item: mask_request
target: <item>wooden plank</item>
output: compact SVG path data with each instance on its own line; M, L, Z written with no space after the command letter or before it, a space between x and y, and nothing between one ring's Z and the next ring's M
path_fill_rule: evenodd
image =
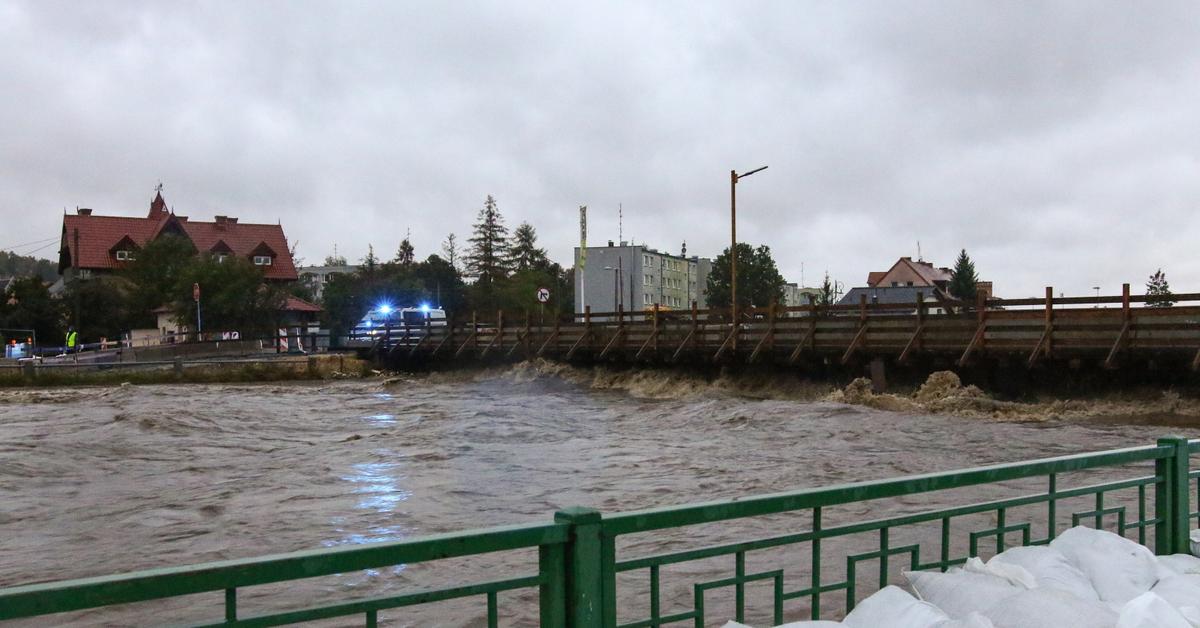
M924 328L924 324L920 324L914 332L902 351L898 359L899 363L903 364L907 363L909 356L914 352L920 349Z
M987 325L986 321L981 323L961 356L957 361L957 365L961 367L965 366L972 353L982 344L986 331Z
M653 344L655 353L657 354L657 338L660 333L658 329L654 329L642 344L641 346L635 355L635 360L640 359L645 351Z
M811 320L809 329L801 340L789 356L788 361L789 364L794 364L798 361L805 346L811 344L815 347L815 335L817 327L817 320L815 316Z
M1111 348L1104 363L1104 368L1108 369L1112 369L1116 367L1116 358L1123 348L1128 338L1132 325L1132 321L1127 321L1122 328Z
M853 354L865 339L869 326L864 322L856 335L847 348L841 359L841 364L844 365L848 364Z
M738 329L736 325L733 325L729 333L721 344L712 358L714 362L719 360L724 353L727 347L729 347L731 343L735 341L738 333Z
M1051 327L1047 327L1035 346L1028 359L1027 366L1032 368L1036 363L1038 358L1044 350L1048 355L1049 351L1049 340L1052 329Z
M430 354L432 356L436 355L445 344L450 341L450 340L453 335L454 329L452 322L446 329L446 333L433 349Z
M697 333L697 329L693 325L693 329L688 333L672 355L671 361L676 363L683 351L694 338Z
M1194 371L1200 371L1200 350L1198 350L1195 356L1192 361L1191 368Z
M560 321L556 318L553 331L540 347L537 352L537 356L540 357L544 354L547 348L553 343L557 344L560 331Z
M409 357L415 356L417 351L425 342L430 336L429 332L429 328L427 328L426 332L409 351Z
M604 358L625 335L626 331L623 327L619 327L613 335L605 347L600 353L599 358Z

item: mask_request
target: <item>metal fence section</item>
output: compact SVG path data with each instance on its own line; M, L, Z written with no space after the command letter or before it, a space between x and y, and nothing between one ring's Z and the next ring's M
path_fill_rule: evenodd
M1009 546L1049 544L1067 526L1082 525L1108 529L1151 546L1159 554L1188 552L1190 530L1200 525L1200 471L1190 470L1189 455L1200 452L1200 442L1171 436L1152 445L718 501L611 514L585 508L560 510L552 523L487 529L344 549L326 549L118 575L0 589L0 621L209 592L224 595L224 619L203 625L265 626L360 614L366 626L375 626L379 611L458 598L477 598L486 605L488 626L499 625L498 593L537 588L540 626L635 628L690 624L698 627L747 616L753 586L766 609L758 608L776 624L783 623L787 608L815 619L850 611L865 592L888 585L896 568L943 571L972 557L1002 552ZM459 584L450 587L245 617L238 612L238 591L248 587L382 567L537 548L537 565L526 565L530 575ZM965 490L976 496L996 488L1018 495L864 519L845 513L871 513L885 500L913 500ZM776 534L696 546L693 530L767 518ZM685 594L664 595L666 572L691 563L719 560L727 574L712 577L685 570L671 576L685 582ZM638 537L674 533L684 547L626 557ZM911 541L909 531L924 526L933 528L932 542ZM647 587L618 586L619 576L643 577ZM763 555L782 564L757 570L751 564ZM781 525L777 517L803 517L803 525ZM808 552L806 561L791 560L799 547ZM841 552L836 545L851 537L853 545ZM839 576L826 578L833 567L840 568Z

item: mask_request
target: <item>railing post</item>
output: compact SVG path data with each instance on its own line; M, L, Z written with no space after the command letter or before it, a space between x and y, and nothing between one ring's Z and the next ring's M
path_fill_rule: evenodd
M555 512L555 522L569 524L568 540L565 551L565 573L566 627L571 628L599 628L603 626L601 523L601 512L589 508L573 507Z
M1177 437L1167 437L1157 440L1158 447L1173 447L1173 452L1169 457L1156 460L1156 475L1163 477L1163 481L1156 484L1155 499L1155 517L1161 520L1156 524L1155 537L1155 554L1164 555L1189 552L1189 446L1187 438Z

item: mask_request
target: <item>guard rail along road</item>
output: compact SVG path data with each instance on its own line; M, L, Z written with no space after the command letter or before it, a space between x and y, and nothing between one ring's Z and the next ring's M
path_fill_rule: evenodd
M685 622L698 627L753 613L780 623L787 617L833 617L852 608L858 600L897 577L896 569L945 570L974 556L998 553L1007 546L1046 544L1068 525L1086 525L1118 532L1165 554L1188 551L1189 531L1200 523L1200 472L1190 470L1189 459L1200 451L1200 442L1170 436L1152 445L734 499L616 513L569 507L543 523L482 529L401 541L325 549L0 589L0 619L26 618L113 605L145 603L128 609L159 624L169 621L151 602L188 594L193 605L224 604L224 612L199 625L267 626L355 615L367 626L375 626L383 612L404 618L410 607L454 600L478 604L477 616L494 626L517 611L510 605L525 602L542 626L638 628ZM414 581L431 582L439 564L451 586L401 592L381 597L337 600L305 608L263 611L238 605L243 591L264 585L420 563L432 568ZM473 570L455 558L481 561L507 551L512 575L490 568ZM696 578L698 564L717 565L714 577ZM335 583L326 588L329 597L354 591ZM747 535L756 520L768 535ZM675 539L669 550L657 541L665 535ZM719 542L695 543L699 536Z

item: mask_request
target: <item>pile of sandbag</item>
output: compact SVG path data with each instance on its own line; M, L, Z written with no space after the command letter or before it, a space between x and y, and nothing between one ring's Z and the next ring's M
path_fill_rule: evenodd
M1046 546L1016 547L984 561L973 557L962 567L943 572L904 572L915 597L899 587L890 585L859 603L842 621L811 621L785 624L785 628L1031 628L1200 628L1200 557L1183 554L1157 557L1148 549L1117 534L1079 526L1066 531ZM740 628L740 624L729 622L725 628Z

